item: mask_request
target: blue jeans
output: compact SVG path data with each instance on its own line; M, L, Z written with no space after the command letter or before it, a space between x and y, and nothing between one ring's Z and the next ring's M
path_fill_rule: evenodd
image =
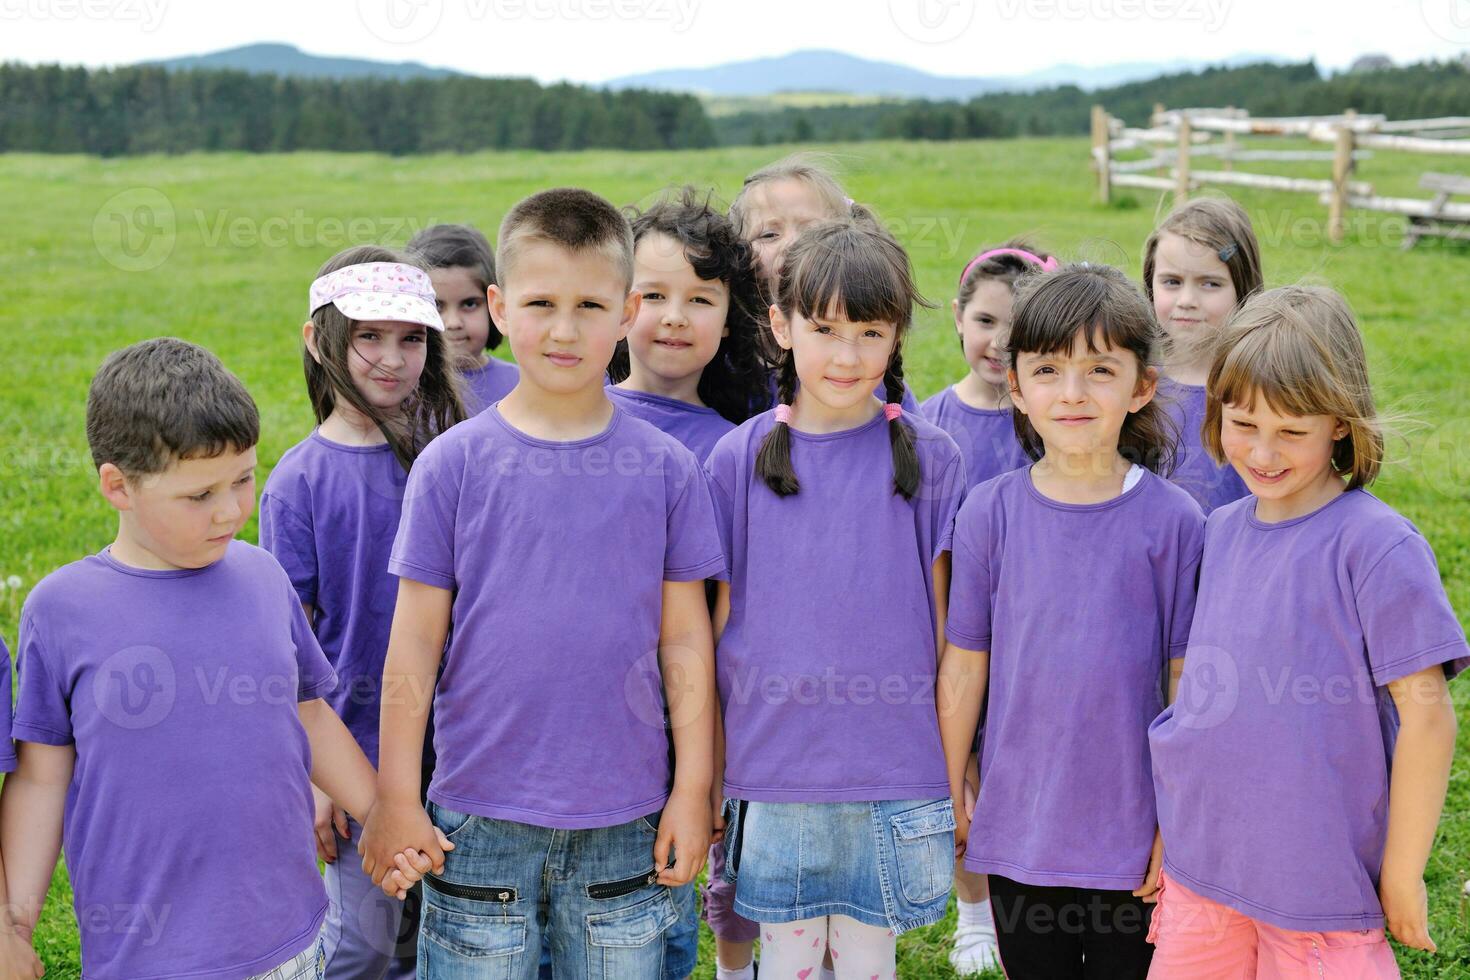
M456 846L447 854L443 874L424 878L424 906L418 949L418 974L427 980L536 980L544 934L548 938L556 980L659 980L663 975L668 931L679 917L670 888L656 884L653 854L657 814L605 829L558 830L465 814L429 802L430 819Z

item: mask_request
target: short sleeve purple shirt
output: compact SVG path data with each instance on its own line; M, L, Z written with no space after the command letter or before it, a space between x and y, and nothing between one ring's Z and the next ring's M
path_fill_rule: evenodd
M1027 467L1007 473L972 490L956 519L947 639L962 648L989 652L989 681L980 788L965 860L966 868L1035 885L1114 890L1138 888L1145 875L1157 825L1146 731L1163 706L1167 660L1183 655L1189 634L1203 534L1200 509L1183 491L1149 471L1122 495L1100 504L1072 505L1050 500L1036 489Z
M1029 465L1030 461L1015 433L1012 411L1009 407L998 409L978 409L964 403L956 393L952 385L922 402L921 410L927 419L945 431L955 440L965 461L967 490L1010 470Z
M611 826L657 811L665 802L671 776L658 659L663 582L714 578L724 567L707 484L694 456L674 439L615 406L609 427L592 438L562 443L536 439L508 425L495 406L435 438L414 464L389 567L395 575L455 592L451 637L434 697L436 766L428 797L449 809L545 827L575 829Z
M1209 517L1197 608L1177 700L1151 727L1151 746L1167 872L1194 891L1272 925L1299 931L1359 930L1384 926L1377 886L1387 831L1389 771L1399 720L1387 683L1441 664L1449 677L1470 665L1464 632L1448 602L1430 547L1411 523L1366 491L1353 489L1308 515L1270 525L1257 520L1253 496L1219 509Z
M716 654L726 737L725 795L739 800L825 802L946 797L948 786L934 700L937 657L932 565L947 548L947 531L963 493L963 463L951 438L921 418L912 418L923 479L911 502L894 492L888 423L881 414L858 428L826 434L792 433L792 461L801 488L795 496L778 497L755 472L756 453L775 421L770 411L748 421L721 440L707 463L730 568L731 612Z
M340 445L315 432L285 453L270 474L259 504L259 537L261 546L272 553L286 570L301 601L314 607L314 629L321 647L339 677L338 687L327 697L372 763L377 765L382 676L399 581L388 570L389 551L398 526L407 474L388 445L363 447Z
M122 565L107 550L63 567L41 581L28 597L21 618L14 734L18 740L75 747L76 761L63 817L63 844L81 935L82 975L100 980L134 980L141 977L236 980L269 970L308 946L324 920L328 899L314 858L309 744L298 714L298 702L323 696L336 682L288 579L268 552L235 540L218 562L198 570L150 571Z
M693 453L698 460L705 461L716 444L723 435L734 429L735 425L711 408L657 395L621 388L614 385L605 388L609 398L634 417L640 418L675 438Z
M464 406L467 417L476 415L508 394L519 382L519 368L513 363L499 359L487 353L487 364L461 372L465 388Z
M1216 464L1203 446L1202 433L1206 403L1206 387L1201 385L1185 385L1166 378L1160 378L1157 397L1179 430L1179 440L1173 472L1169 476L1170 480L1184 489L1198 502L1206 516L1216 508L1248 495L1249 491L1232 466Z
M3 676L0 676L0 704L4 709L0 714L0 772L12 772L16 765L16 757L11 739L12 707L11 682L11 663L9 650L0 638L0 662L3 662Z

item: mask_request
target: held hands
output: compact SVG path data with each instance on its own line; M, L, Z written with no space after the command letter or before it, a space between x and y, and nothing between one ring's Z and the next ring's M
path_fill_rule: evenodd
M346 811L336 806L326 794L313 785L312 790L315 808L314 829L318 858L329 865L335 863L338 855L337 838L347 840L350 836Z
M1143 885L1139 888L1132 891L1132 896L1141 898L1144 903L1152 904L1158 901L1158 891L1160 883L1163 851L1163 844L1160 832L1157 828Z
M654 860L658 883L669 886L679 886L692 882L704 865L710 844L712 822L710 810L710 795L703 791L687 792L676 786L670 795L661 816L654 846ZM670 868L669 859L671 850L677 861Z
M722 841L725 835L726 825L724 807L723 787L717 784L712 791L711 799L712 827L710 841L712 846Z
M426 812L416 801L408 803L391 803L380 800L367 817L358 847L363 870L385 893L401 898L405 897L409 886L431 871L436 874L443 873L445 853L455 847L430 821Z
M956 824L954 841L956 862L962 859L967 849L969 831L978 797L978 771L972 755L972 764L968 766L961 795L952 797L952 803Z
M38 980L45 975L45 969L34 950L28 937L19 927L6 923L0 926L0 980Z
M1379 891L1388 930L1397 941L1406 946L1431 952L1437 952L1437 946L1429 934L1427 891L1422 876L1396 873L1386 866L1381 873Z

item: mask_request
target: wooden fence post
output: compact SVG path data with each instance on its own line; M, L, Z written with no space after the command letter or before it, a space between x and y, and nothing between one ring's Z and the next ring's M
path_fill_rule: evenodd
M1176 206L1188 200L1190 189L1190 148L1192 136L1192 129L1188 115L1181 115L1179 124L1177 157L1175 162L1176 168L1176 188L1174 202Z
M1222 169L1226 171L1233 171L1233 158L1235 150L1236 137L1234 131L1227 131L1224 135L1224 146L1222 156ZM1227 117L1232 119L1236 117L1235 108L1232 106L1227 108Z
M1107 205L1110 201L1111 165L1110 142L1111 138L1108 114L1101 105L1093 105L1091 121L1093 157L1093 163L1098 173L1098 190L1100 202Z
M1344 223L1349 181L1353 168L1354 131L1352 127L1352 119L1356 114L1354 110L1347 110L1345 123L1337 128L1332 173L1333 187L1329 201L1328 232L1329 242L1340 245L1344 236Z
M1161 102L1154 103L1153 113L1150 118L1150 128L1154 128L1162 125L1162 118L1165 112L1165 105ZM1156 170L1156 175L1160 177L1167 177L1167 167L1162 161L1162 153L1158 151L1149 151L1161 160Z

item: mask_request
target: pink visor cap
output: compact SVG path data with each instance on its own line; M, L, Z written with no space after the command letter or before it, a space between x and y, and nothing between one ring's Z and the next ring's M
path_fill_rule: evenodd
M436 305L436 298L431 279L423 270L402 263L374 262L347 266L316 279L310 287L310 315L330 303L348 318L361 321L397 321L419 324L441 331L445 329Z

